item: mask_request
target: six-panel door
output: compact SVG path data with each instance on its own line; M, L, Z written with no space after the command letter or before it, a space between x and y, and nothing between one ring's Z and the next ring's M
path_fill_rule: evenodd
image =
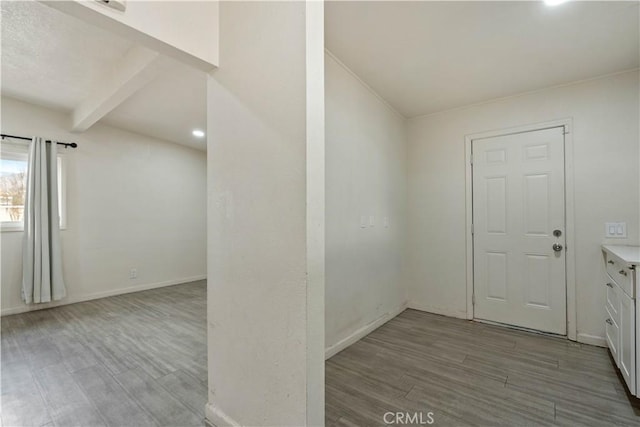
M475 299L474 317L486 320L564 335L566 335L565 230L564 131L562 127L547 129L472 141L473 165L474 288Z

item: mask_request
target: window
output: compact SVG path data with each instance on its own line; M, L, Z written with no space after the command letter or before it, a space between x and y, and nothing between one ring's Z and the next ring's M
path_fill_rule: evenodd
M2 231L23 231L24 206L26 191L26 183L28 160L28 147L3 142L0 157L0 225ZM66 226L64 205L65 197L64 164L62 156L58 154L58 201L60 221L60 226L63 230Z

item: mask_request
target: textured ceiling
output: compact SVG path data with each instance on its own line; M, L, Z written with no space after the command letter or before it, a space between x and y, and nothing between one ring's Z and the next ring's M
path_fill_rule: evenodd
M114 63L122 57L132 44L107 32L75 19L35 1L2 1L0 3L2 18L2 93L10 96L41 105L69 111L83 101Z
M35 1L1 1L2 25L2 70L1 93L7 96L54 109L70 112L94 93L104 80L122 60L125 54L133 45L128 41ZM101 120L106 123L128 130L204 150L206 142L192 136L191 131L195 128L206 130L206 75L172 59L164 58L157 76L146 86L134 94Z
M554 7L548 7L541 1L509 1L487 2L432 1L414 2L389 1L385 2L326 2L326 47L404 116L411 117L634 68L639 67L639 2L592 1L586 2L570 2Z
M639 63L639 23L638 2L570 2L554 8L546 7L541 1L529 2L403 2L326 2L326 42L327 48L407 118L638 67ZM1 1L2 23L2 94L48 107L70 111L91 95L131 46L130 42L34 1ZM129 130L204 150L205 142L190 135L194 128L206 129L206 75L167 58L155 79L103 118L104 122Z

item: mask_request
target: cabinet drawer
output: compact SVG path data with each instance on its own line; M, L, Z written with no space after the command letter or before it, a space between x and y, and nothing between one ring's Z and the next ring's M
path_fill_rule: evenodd
M607 256L606 265L607 274L608 274L610 278L616 282L624 292L628 294L631 298L635 298L635 294L633 288L633 271L626 267L621 265L616 261Z
M607 311L614 322L619 325L620 321L620 295L622 291L616 283L612 281L606 282L606 305Z
M605 329L605 333L607 344L610 350L612 356L616 364L619 365L619 329L618 324L614 321L613 317L609 311L609 307L607 307L607 312L608 316L606 320Z

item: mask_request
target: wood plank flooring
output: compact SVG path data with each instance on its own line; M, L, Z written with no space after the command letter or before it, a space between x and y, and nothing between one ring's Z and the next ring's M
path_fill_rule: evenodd
M51 426L68 427L77 426L204 426L204 408L207 398L206 281L192 283L123 295L1 318L2 427Z
M331 358L326 364L326 426L385 426L384 414L388 412L419 413L425 423L431 411L435 426L640 426L640 406L636 400L628 396L606 349L580 344L565 340L410 310L407 310L357 343Z
M363 339L326 362L326 426L384 426L384 412L405 412L432 413L437 426L577 426L640 425L640 406L628 398L605 349L492 326L408 310ZM2 427L41 426L202 426L207 395L206 284L202 281L1 318Z

